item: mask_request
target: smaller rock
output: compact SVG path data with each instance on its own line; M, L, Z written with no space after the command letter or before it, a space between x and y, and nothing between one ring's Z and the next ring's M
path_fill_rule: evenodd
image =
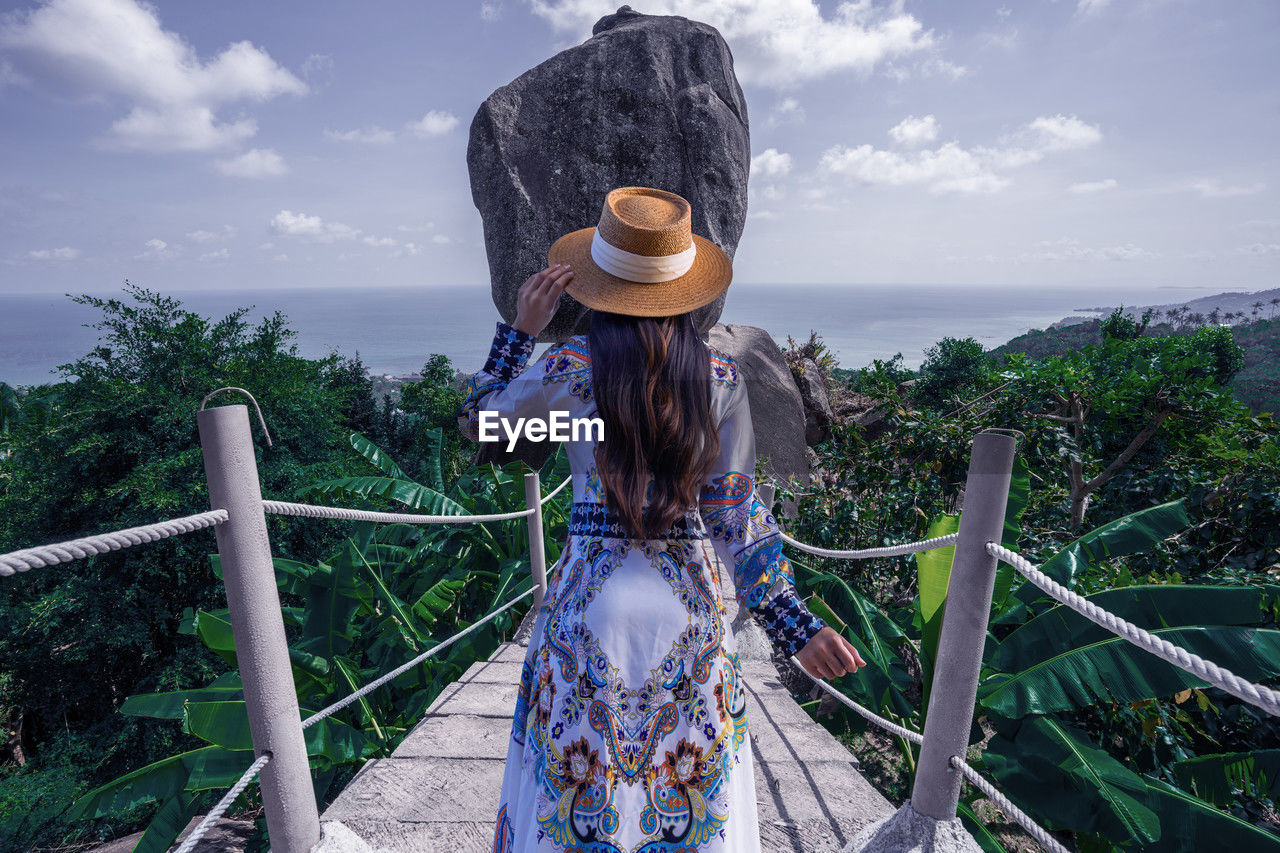
M821 370L812 358L802 358L799 363L796 373L796 384L800 391L806 415L806 444L811 445L817 444L829 437L831 424L836 420L831 407L829 392Z

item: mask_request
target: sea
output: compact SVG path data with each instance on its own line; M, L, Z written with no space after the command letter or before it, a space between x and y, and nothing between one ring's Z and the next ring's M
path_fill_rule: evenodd
M1222 291L1222 286L1107 287L848 284L732 284L720 321L763 328L784 348L789 337L803 343L815 331L844 368L857 368L901 353L906 367L919 367L927 349L944 337L973 337L990 349L1032 329L1042 329L1068 316L1118 304L1132 305L1180 302ZM499 316L486 283L450 286L260 290L164 291L188 309L215 320L245 306L254 320L278 310L285 313L300 355L315 358L334 352L359 357L375 376L415 375L434 353L444 353L455 367L469 373L482 367ZM0 381L15 386L59 381L58 367L90 352L100 333L90 326L102 316L98 310L74 303L66 294L0 294ZM94 295L129 299L119 291Z

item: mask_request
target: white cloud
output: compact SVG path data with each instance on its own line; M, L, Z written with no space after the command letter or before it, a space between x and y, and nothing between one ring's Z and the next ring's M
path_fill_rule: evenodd
M375 125L367 128L344 131L325 130L324 134L327 138L335 141L371 144L387 144L395 141L395 132Z
M40 78L55 81L97 101L121 100L131 108L126 116L114 122L103 144L115 148L148 151L208 151L228 147L256 135L257 125L251 118L220 123L215 111L222 105L242 101L262 102L283 94L304 94L308 86L247 40L233 43L212 59L204 60L178 34L163 29L153 6L128 0L54 0L40 7L10 14L0 26L0 46L8 49L21 68Z
M750 172L752 176L767 180L777 179L786 176L792 169L792 159L790 154L778 152L775 148L769 148L751 159Z
M803 122L805 118L805 110L795 97L784 97L770 114L766 121L766 127L775 127L786 124Z
M138 259L161 260L172 258L181 252L181 246L171 246L165 241L158 238L152 238L144 243L144 250L134 257Z
M442 234L435 234L432 238L432 242L438 244L449 244L455 242L452 238Z
M868 143L854 148L837 145L823 152L818 171L829 175L850 177L864 183L897 186L912 184L928 184L931 192L992 193L1005 188L1011 181L997 175L976 156L952 141L932 150L927 149L907 155L892 151L874 149Z
M1096 181L1075 183L1068 187L1068 192L1079 194L1088 194L1102 192L1113 189L1117 186L1117 181L1113 177Z
M1003 173L1042 160L1046 153L1090 146L1101 140L1100 130L1075 118L1060 116L1038 117L1004 140L1002 146L965 148L955 141L949 141L935 148L904 152L877 149L868 143L855 147L839 145L829 148L821 155L818 177L842 176L862 183L895 186L923 184L935 193L985 194L1000 191L1013 182ZM910 117L889 132L905 142L917 128L908 122L924 122Z
M281 156L272 149L253 149L229 160L218 160L215 164L219 171L228 176L247 178L262 178L275 177L288 173L288 168Z
M272 219L270 224L273 231L279 235L310 238L323 242L331 242L342 239L354 239L360 236L361 231L337 222L326 223L318 216L313 216L288 210L281 210Z
M229 250L225 247L217 250L202 254L196 259L200 262L207 262L227 259L229 256Z
M414 256L421 254L425 248L413 242L407 242L395 251L390 257L395 258L400 257L405 255Z
M1265 188L1265 184L1259 182L1246 186L1236 186L1224 185L1216 179L1203 179L1188 183L1185 188L1198 192L1202 197L1211 198L1222 198L1252 195L1262 192Z
M381 238L370 235L362 238L363 243L370 246L394 246L398 244L395 239L388 237Z
M1253 256L1263 256L1276 254L1280 254L1280 243L1256 243L1240 247L1236 250L1236 254L1241 254Z
M207 243L219 239L235 237L236 229L230 225L226 225L220 233L202 229L186 233L186 237L194 242L201 243Z
M1073 115L1069 116L1059 114L1051 117L1038 117L1029 124L1022 133L1015 135L1015 141L1041 151L1054 151L1078 149L1091 146L1101 141L1102 137L1100 129L1094 125L1090 125Z
M1012 10L1006 6L1001 6L996 11L996 16L1002 20L1006 19L1012 14Z
M896 142L913 147L936 140L938 135L939 127L934 115L930 114L920 118L909 116L897 125L890 129L889 134Z
M63 247L59 248L34 250L27 253L27 258L35 260L72 260L76 259L81 255L80 250L70 247Z
M284 262L289 260L289 255L282 253L274 256L273 260L279 262Z
M490 22L496 21L501 16L501 5L497 3L487 2L480 3L480 16L483 21Z
M1088 17L1097 14L1110 4L1111 0L1078 0L1076 12L1080 17Z
M844 70L868 75L877 65L913 55L922 55L937 49L933 34L914 16L904 12L901 0L885 3L867 0L840 3L827 15L814 0L755 0L749 3L727 3L722 0L659 0L643 7L646 14L676 14L712 25L721 33L733 52L735 72L743 83L782 88ZM617 11L617 0L530 0L532 11L560 31L585 39L598 18ZM947 69L940 65L920 71L946 73Z
M409 123L408 128L420 138L427 138L447 134L459 123L459 119L451 113L444 111L431 110L419 121Z

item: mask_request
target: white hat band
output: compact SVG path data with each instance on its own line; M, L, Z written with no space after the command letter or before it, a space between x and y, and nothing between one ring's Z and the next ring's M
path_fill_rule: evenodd
M597 228L594 233L590 251L592 259L604 271L614 276L635 282L650 283L669 281L684 275L693 265L696 254L696 244L692 240L688 249L674 254L657 256L649 256L632 253L608 243Z

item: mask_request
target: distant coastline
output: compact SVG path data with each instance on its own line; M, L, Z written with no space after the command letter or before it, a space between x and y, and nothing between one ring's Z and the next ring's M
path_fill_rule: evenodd
M1158 304L1171 288L942 286L938 285L789 285L733 284L720 321L766 328L782 347L790 336L806 340L811 329L821 336L843 367L856 368L901 352L906 366L918 367L926 349L945 336L974 337L990 349L1030 330L1047 328L1082 310L1080 305L1102 305L1122 293L1127 304ZM432 288L324 289L266 291L172 292L188 309L216 319L239 307L252 305L251 320L281 309L287 316L301 355L315 358L336 350L349 358L358 354L373 377L407 378L419 372L431 353L444 353L460 371L473 372L483 364L498 316L485 285L468 285ZM98 335L84 325L97 320L95 312L58 295L0 295L0 381L15 385L58 381L53 368L90 352ZM1214 298L1209 287L1191 301Z

